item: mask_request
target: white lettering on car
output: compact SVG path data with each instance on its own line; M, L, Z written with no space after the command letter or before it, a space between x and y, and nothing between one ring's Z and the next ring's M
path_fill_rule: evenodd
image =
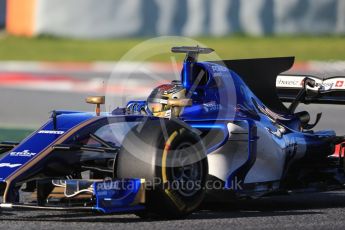
M18 157L16 156L23 157L30 157L35 155L37 154L29 151L29 150L25 150L21 152L12 152L11 151L10 156L13 156Z
M4 163L0 163L0 167L6 167L13 168L21 166L23 164L18 164Z
M41 130L37 133L42 134L52 134L61 135L65 132L63 131L49 130Z

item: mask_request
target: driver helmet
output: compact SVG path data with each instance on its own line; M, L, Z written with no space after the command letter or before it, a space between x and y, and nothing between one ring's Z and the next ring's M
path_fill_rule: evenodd
M161 85L154 89L149 96L147 100L147 109L151 112L153 116L159 117L170 118L173 116L177 117L179 116L181 112L181 108L174 108L173 112L172 110L172 106L168 105L168 100L171 99L180 99L185 98L186 90L179 81L174 81L170 84L167 84Z

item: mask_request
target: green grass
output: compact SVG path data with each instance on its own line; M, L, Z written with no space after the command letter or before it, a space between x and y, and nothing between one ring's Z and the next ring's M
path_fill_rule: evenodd
M22 38L3 35L0 39L0 60L53 61L115 61L120 59L125 54L135 46L147 40L146 38L136 39L91 40L83 40L63 39L47 37L29 38ZM310 36L286 37L256 37L234 36L233 37L213 38L194 38L195 40L215 49L217 53L221 58L226 59L259 57L280 56L296 56L296 60L345 60L345 37L314 37ZM160 48L165 54L151 57L146 60L163 61L169 61L171 56L169 53L169 47ZM135 57L131 60L142 59L139 57ZM178 60L182 59L183 55L179 55ZM196 44L192 43L186 45Z
M31 133L33 132L33 130L27 129L20 129L0 128L0 142L3 141L20 141L22 140Z

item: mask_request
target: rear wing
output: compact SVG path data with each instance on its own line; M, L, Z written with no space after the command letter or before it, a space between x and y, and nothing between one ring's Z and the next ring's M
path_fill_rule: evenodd
M307 86L308 89L313 91L318 92L316 96L310 97L306 97L303 102L306 103L332 104L345 104L345 76L337 76L326 78L308 75L300 75L280 74L276 79L276 89L279 99L283 102L289 102L293 101L296 97L298 93L303 87L303 82L305 78L309 78L314 80L316 83L314 88Z

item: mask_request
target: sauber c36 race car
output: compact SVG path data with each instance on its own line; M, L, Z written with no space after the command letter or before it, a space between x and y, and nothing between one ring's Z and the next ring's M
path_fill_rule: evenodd
M54 111L47 123L19 143L1 142L0 175L1 210L12 209L84 210L112 213L132 212L142 216L153 216L169 218L183 217L196 210L203 201L218 198L225 200L252 198L298 191L324 191L334 189L342 189L345 182L344 171L344 136L338 136L331 130L313 131L322 114L317 115L316 122L311 123L310 114L306 111L296 112L299 103L345 103L345 91L335 82L345 80L341 77L321 78L304 75L280 75L294 64L294 57L198 62L198 55L211 53L213 49L197 47L173 47L172 52L186 54L180 80L159 86L143 101L130 101L125 108L117 108L110 112L100 112L100 106L105 103L105 96L88 97L87 102L96 105L96 112ZM287 107L282 102L291 102Z

